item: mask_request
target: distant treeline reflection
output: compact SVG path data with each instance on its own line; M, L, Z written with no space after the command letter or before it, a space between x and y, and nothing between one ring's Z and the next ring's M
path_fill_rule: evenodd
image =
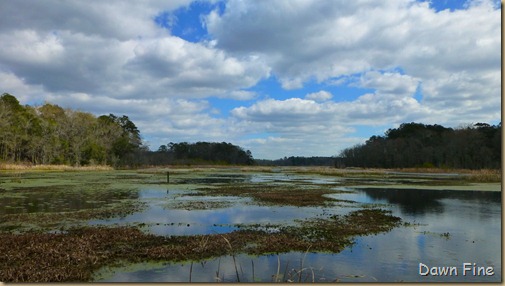
M468 191L452 190L441 190L405 189L372 188L366 188L358 189L358 192L362 192L375 200L384 200L389 204L394 204L400 206L401 211L408 214L424 214L428 212L435 213L441 213L445 211L444 206L441 202L444 199L449 198L461 201L472 200L482 202L481 206L485 206L490 203L499 203L501 200L501 192L495 192Z

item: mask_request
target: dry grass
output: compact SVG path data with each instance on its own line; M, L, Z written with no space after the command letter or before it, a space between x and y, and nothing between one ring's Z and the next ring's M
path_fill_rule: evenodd
M58 165L50 165L42 164L38 165L22 164L0 163L0 170L24 171L30 171L34 170L39 171L106 171L115 170L110 166L103 165L85 166L80 166Z
M467 180L474 182L482 182L480 183L489 182L501 182L502 180L502 174L501 170L491 170L485 169L483 170L471 171L467 177Z
M501 182L502 178L502 170L494 169L488 169L472 170L466 169L430 168L406 168L402 169L398 169L395 171L411 173L434 173L432 174L441 173L450 173L461 174L465 175L464 179L465 181L474 182L484 183L491 182Z
M399 225L400 219L387 212L378 209L354 211L345 216L332 216L326 219L308 220L298 227L293 226L282 229L275 234L253 229L235 231L231 233L187 236L158 236L143 233L137 229L129 227L106 228L102 227L88 227L71 229L64 233L37 233L33 232L20 234L0 233L0 281L11 282L82 282L91 280L93 272L106 265L111 265L120 261L136 262L145 261L191 261L240 253L260 255L293 251L328 251L336 253L352 243L352 236L365 235L387 231Z
M245 172L272 172L276 169L286 172L305 174L313 174L343 177L356 177L385 176L389 172L419 173L446 174L448 173L461 174L465 175L464 180L470 182L486 183L487 182L501 182L502 178L502 170L492 169L483 169L479 170L461 169L439 168L406 168L392 169L370 168L348 168L342 169L331 167L318 166L302 167L272 167L252 166L250 167L244 167L240 169Z
M200 188L198 193L192 194L195 196L233 196L250 197L259 203L274 205L288 205L300 207L313 206L325 206L333 202L348 202L350 201L340 200L324 196L328 194L338 193L339 191L323 188L325 189L308 189L304 186L282 185L239 184L232 184L213 188Z

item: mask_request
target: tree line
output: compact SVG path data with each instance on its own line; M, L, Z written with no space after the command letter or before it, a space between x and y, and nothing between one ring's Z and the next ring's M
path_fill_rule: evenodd
M143 148L139 131L133 122L125 115L119 117L113 114L104 115L97 117L89 113L68 109L64 109L57 105L46 103L42 106L34 107L21 105L15 96L5 93L0 98L0 160L10 162L29 162L33 164L62 164L78 166L82 165L97 164L117 166L123 164L123 160L130 154Z
M440 125L428 125L413 122L401 124L399 128L387 130L384 136L372 136L363 144L359 144L343 150L335 160L336 167L363 167L392 168L425 167L480 169L486 168L497 169L501 168L501 122L497 125L490 125L486 123L479 123L455 129L444 127Z
M184 164L210 164L233 165L250 165L254 164L254 159L251 152L233 144L225 142L202 142L190 143L186 142L176 143L171 142L166 145L161 145L156 152L151 152L151 165Z
M255 160L257 165L266 166L333 166L335 161L335 157L325 157L317 156L309 157L293 156L289 156L291 157L286 157L274 160L259 159Z
M202 142L190 143L186 142L174 143L170 142L169 144L160 146L157 151L152 151L142 148L125 156L123 161L125 166L133 168L148 166L186 165L254 165L254 158L249 150L245 151L241 147L225 142L218 143L216 142Z
M501 123L495 126L483 122L455 129L444 127L440 125L427 125L420 123L402 123L399 128L387 130L383 136L372 136L364 143L345 149L336 157L286 157L276 160L255 160L250 151L229 143L200 142L192 143L185 142L162 145L155 151L151 151L142 144L140 132L132 121L126 115L118 116L111 114L97 117L89 113L63 108L49 103L36 107L21 105L15 96L5 93L0 98L0 161L9 162L29 162L33 164L64 164L77 166L94 164L109 165L116 167L137 167L149 165L193 164L271 165L282 166L312 166L361 167L394 168L421 167L461 168L472 169L492 168L497 169L501 168Z
M17 163L22 162L28 162L32 164L61 164L77 166L88 165L108 165L116 167L138 167L152 165L191 164L223 164L250 165L254 163L254 158L249 150L245 151L240 147L227 142L217 143L202 142L192 143L170 143L166 145L161 145L157 151L151 151L142 142L140 132L136 126L126 115L118 116L111 114L97 117L90 113L63 108L57 105L46 103L41 106L34 107L27 105L21 105L15 96L5 93L0 98L0 161Z

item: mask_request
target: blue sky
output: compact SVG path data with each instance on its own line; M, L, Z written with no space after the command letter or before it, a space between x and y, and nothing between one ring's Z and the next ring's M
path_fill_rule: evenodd
M153 150L168 142L227 141L250 150L255 158L275 159L287 156L334 156L344 149L406 122L436 123L455 128L478 122L499 123L501 116L501 5L497 0L458 1L454 0L426 1L399 0L389 1L238 1L194 1L188 0L133 2L110 1L87 4L77 1L62 2L51 0L43 3L21 0L5 3L0 13L0 77L3 90L17 96L22 103L36 106L48 102L98 115L111 113L128 115L138 126L146 144Z

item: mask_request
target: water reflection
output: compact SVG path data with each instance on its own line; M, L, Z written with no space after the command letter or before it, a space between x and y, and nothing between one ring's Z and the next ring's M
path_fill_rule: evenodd
M390 190L373 188L360 188L353 193L335 194L336 198L354 199L363 203L382 204L413 225L394 229L387 233L356 238L354 245L337 254L319 253L288 253L255 257L242 254L236 257L240 282L273 282L279 268L282 281L323 282L480 282L501 282L501 193L494 192L399 189ZM131 271L118 268L113 275L97 279L98 281L163 282L209 282L223 281L228 282L237 282L237 275L232 257L225 256L197 263L179 263L154 266L144 265L138 266L141 270ZM238 209L233 209L234 214L228 212L233 208L224 210L216 221L234 222L231 217L244 217L236 221L246 221L271 220L276 217L272 211L276 210L280 216L308 216L317 214L317 208L295 208L249 209L244 205ZM419 274L419 262L431 266L456 266L459 270L459 276L423 276ZM494 276L484 276L462 275L462 263L475 263L480 266L494 267ZM202 220L209 214L193 216L194 221ZM199 213L198 212L185 213L185 218ZM304 269L301 276L297 276L299 269ZM218 269L220 274L216 276Z
M210 174L200 178L183 178L177 179L176 183L181 184L214 184L235 183L242 183L251 181L251 175L233 174Z
M444 211L444 206L443 199L468 201L473 205L476 203L480 205L483 203L492 202L501 202L501 193L497 192L467 191L441 190L407 189L362 188L357 190L357 193L363 193L373 201L385 201L388 203L398 205L404 213L411 214L423 214L427 212L434 213L440 213Z
M329 211L329 208L307 207L303 208L291 206L262 206L253 204L251 198L244 198L224 196L215 197L199 196L184 196L188 191L173 189L168 193L163 189L152 188L139 191L139 198L147 204L147 208L143 211L131 214L121 218L113 218L89 221L89 225L143 225L148 232L160 235L183 235L206 234L227 232L235 229L241 225L259 224L263 225L280 224L286 225L293 224L295 219L303 219L316 216ZM178 204L194 204L203 200L211 206L213 201L219 202L227 202L228 207L204 209L178 209ZM341 214L348 211L336 210L331 213Z
M42 188L0 197L0 215L27 212L59 212L95 208L124 199L138 199L147 206L143 211L117 218L89 221L90 225L134 225L158 235L186 235L231 232L241 225L258 224L293 224L295 220L316 217L324 213L345 214L357 205L349 204L347 208L341 204L322 208L314 207L272 206L258 205L250 198L226 196L220 197L192 195L199 191L190 184L205 186L230 183L307 184L327 185L331 188L350 192L327 195L332 198L376 205L388 209L405 221L413 223L410 227L396 228L387 233L357 238L354 245L337 254L321 253L287 253L254 257L243 254L236 256L240 282L273 282L278 268L282 281L323 282L396 282L400 281L415 282L501 282L501 192L459 191L441 190L360 188L338 186L339 182L346 184L353 180L362 185L363 178L349 179L278 173L268 174L210 174L195 178L173 178L175 183L184 183L185 188L177 185L145 185L137 190L105 190L67 191ZM233 282L238 281L232 256L224 256L199 263L139 264L133 269L117 269L114 274L98 281L143 282L214 282L218 281ZM431 266L460 266L465 262L476 263L480 266L494 267L495 275L485 277L461 276L442 277L419 275L419 262ZM194 209L195 205L214 206L209 208ZM304 269L301 276L295 276L300 269Z

